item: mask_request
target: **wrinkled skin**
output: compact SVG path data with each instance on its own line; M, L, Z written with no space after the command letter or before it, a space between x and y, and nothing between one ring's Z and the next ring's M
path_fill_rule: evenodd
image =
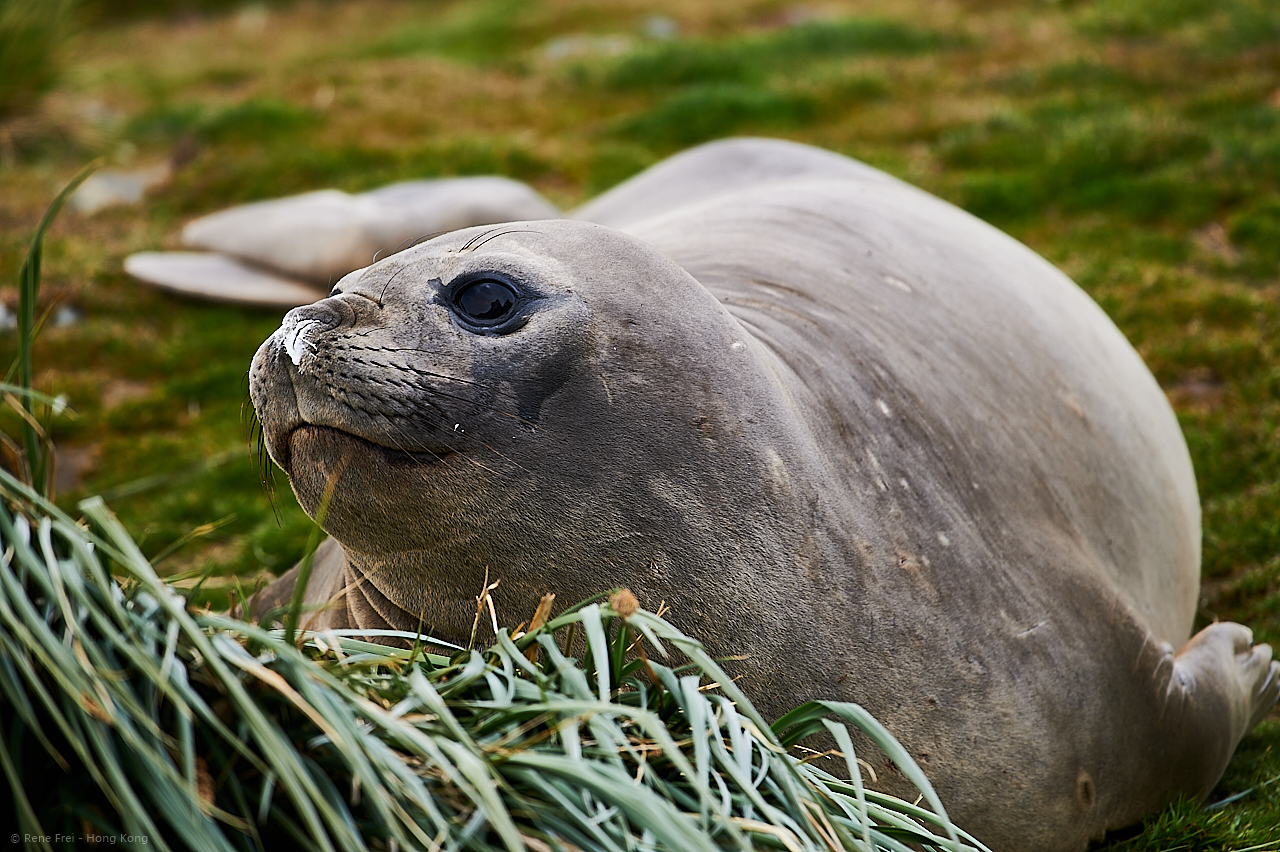
M270 454L328 533L306 598L330 604L317 626L400 627L465 642L487 577L505 623L525 620L548 590L564 604L614 586L628 585L650 609L666 601L673 621L720 655L750 654L735 673L767 715L813 698L858 701L879 717L923 766L955 820L996 850L1083 850L1090 839L1143 817L1176 794L1207 795L1241 736L1276 702L1277 666L1241 625L1215 624L1189 640L1199 575L1199 507L1187 450L1162 392L1115 327L1071 282L1025 247L953 207L857 163L789 144L742 140L695 149L595 202L602 225L560 219L463 230L437 238L343 278L329 299L293 311L254 357L250 387ZM512 304L493 325L467 316L467 284L500 280ZM262 594L260 608L289 594L290 574ZM894 773L878 765L881 785L897 790ZM759 168L722 168L758 154Z

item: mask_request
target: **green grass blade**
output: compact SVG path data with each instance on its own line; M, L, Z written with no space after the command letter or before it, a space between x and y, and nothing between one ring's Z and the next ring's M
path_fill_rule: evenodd
M35 312L41 280L43 243L46 232L72 193L100 164L94 162L82 169L60 192L44 213L33 236L19 276L18 339L19 343L18 362L19 386L26 391L34 388L33 346L35 334ZM47 449L32 423L24 420L23 427L24 448L33 485L43 493L48 493ZM29 416L34 418L37 412L32 394L22 394L23 406Z
M634 822L647 826L671 849L680 849L689 852L712 852L717 849L700 830L691 816L675 809L671 804L655 795L647 788L635 784L631 778L625 776L619 777L606 767L594 770L584 768L582 761L562 756L540 753L522 752L511 756L508 762L539 772L560 777L575 785L588 790L626 813Z
M869 713L860 706L852 703L823 701L816 702L831 712L852 723L870 738L898 767L919 790L941 820L950 841L948 848L959 851L961 847L958 835L946 815L946 811L925 775L903 746Z
M872 851L871 826L861 774L852 741L845 727L824 719L825 726L836 742L845 759L850 775L850 780L854 788L857 815L862 827L861 840L868 852Z

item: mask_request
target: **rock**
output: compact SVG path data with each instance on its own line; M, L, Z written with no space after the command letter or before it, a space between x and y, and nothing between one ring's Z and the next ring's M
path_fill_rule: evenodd
M167 162L145 168L130 170L107 170L96 172L84 181L73 193L68 201L70 207L83 215L90 215L106 207L138 203L146 191L167 181L171 173L171 167Z

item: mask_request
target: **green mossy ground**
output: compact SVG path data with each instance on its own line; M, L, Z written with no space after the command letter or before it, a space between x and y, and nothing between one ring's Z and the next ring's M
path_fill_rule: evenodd
M45 330L37 346L40 389L67 397L77 416L57 422L66 506L88 493L105 493L150 556L190 538L160 563L219 605L233 588L287 568L301 553L311 530L281 478L273 496L263 489L244 413L248 359L280 320L277 314L179 301L134 285L120 269L128 252L177 246L179 227L195 215L236 203L329 186L358 191L398 179L496 172L527 181L568 207L690 144L735 133L784 136L853 155L951 200L1020 238L1064 269L1103 306L1143 355L1176 408L1193 455L1204 507L1204 588L1200 618L1246 622L1260 639L1280 645L1280 6L1269 0L1004 0L869 0L802 7L759 0L633 0L608 5L579 0L364 0L247 6L183 3L86 6L83 24L59 52L61 76L35 112L0 118L0 283L15 282L29 234L59 185L94 155L116 165L175 161L175 177L138 207L61 217L47 241L45 303L75 308L78 320ZM1213 799L1269 784L1218 811L1176 806L1113 848L1128 850L1275 850L1280 838L1280 720L1275 715L1246 740ZM655 16L678 24L676 35L658 39ZM32 96L0 82L0 101ZM7 364L15 342L0 336L0 358ZM17 288L5 286L0 299L13 311ZM0 426L13 433L18 421L6 407ZM10 63L40 63L10 49Z

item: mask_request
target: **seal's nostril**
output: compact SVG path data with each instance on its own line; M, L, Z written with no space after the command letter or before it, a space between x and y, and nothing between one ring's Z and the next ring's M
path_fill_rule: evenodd
M287 313L282 323L282 329L301 322L305 320L318 322L327 328L335 327L343 323L351 312L349 307L344 305L342 301L333 297L329 297L318 302L294 308Z
M289 356L295 366L299 366L305 354L314 354L318 351L314 339L316 335L342 325L348 320L349 310L345 312L335 305L321 302L292 309L285 317L277 334L277 338L281 347Z

